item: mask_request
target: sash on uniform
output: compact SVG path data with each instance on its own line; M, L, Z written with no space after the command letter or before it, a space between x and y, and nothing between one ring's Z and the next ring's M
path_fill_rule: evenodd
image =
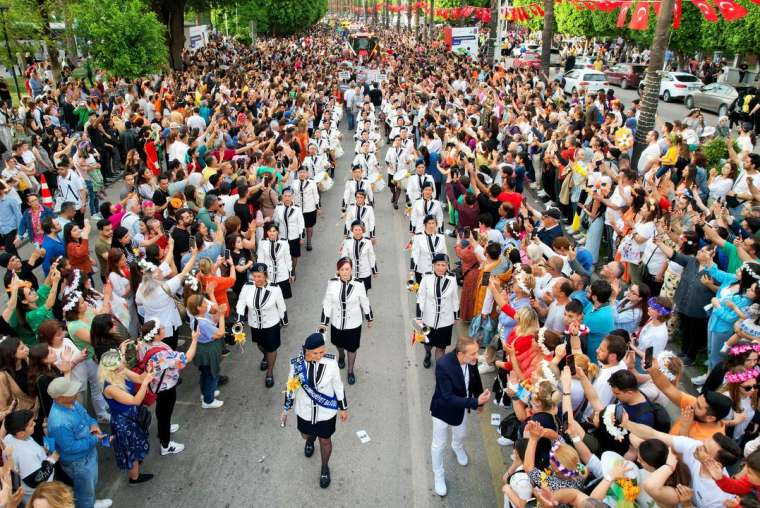
M300 357L291 360L296 376L300 379L301 387L313 402L319 406L333 410L338 410L338 402L335 396L328 396L321 393L314 387L309 384L306 363L303 356L298 356Z

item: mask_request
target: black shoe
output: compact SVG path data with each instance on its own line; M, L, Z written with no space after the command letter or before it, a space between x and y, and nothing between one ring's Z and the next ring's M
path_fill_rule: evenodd
M227 384L229 382L229 378L228 376L220 375L218 381L218 386L222 386Z
M314 442L310 442L308 440L305 444L304 449L304 454L307 458L311 457L314 453L315 448L314 446Z
M306 249L308 251L312 251L313 249L312 250L312 246L311 244L307 244Z
M260 363L260 371L264 371L268 369L268 363L266 359L262 359Z
M266 376L265 381L265 386L268 388L270 388L274 386L274 381L272 376Z
M354 385L356 381L356 379L354 373L348 373L347 377L347 381L349 385Z
M343 358L339 358L338 361L338 365L340 370L341 369L345 368L345 361Z
M155 476L152 474L140 473L137 479L129 479L129 485L135 485L147 482L151 480Z
M426 368L426 369L431 367L431 358L430 354L426 354L426 355L423 361L423 367Z
M396 210L398 210L399 206L398 207L398 203L393 203L393 208Z
M327 488L330 484L331 479L330 478L330 474L329 467L325 466L322 470L320 477L319 484L322 489Z
M231 352L227 347L223 347L222 353L222 357L228 357Z

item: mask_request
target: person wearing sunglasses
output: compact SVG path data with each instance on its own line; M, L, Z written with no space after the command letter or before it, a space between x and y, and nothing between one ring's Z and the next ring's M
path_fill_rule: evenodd
M742 442L744 434L748 431L754 418L758 401L758 391L757 386L760 367L747 368L743 366L736 366L726 373L723 386L718 390L732 399L732 410L725 423L729 429L733 427L733 439L738 442Z

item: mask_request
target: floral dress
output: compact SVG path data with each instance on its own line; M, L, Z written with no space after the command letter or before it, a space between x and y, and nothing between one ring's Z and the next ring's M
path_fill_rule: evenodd
M136 422L139 406L123 404L113 399L105 397L111 412L111 427L114 438L111 443L118 467L123 470L129 470L135 461L143 461L149 451L148 434L141 429ZM125 387L131 394L134 390L134 384L127 379ZM105 383L106 388L109 383Z

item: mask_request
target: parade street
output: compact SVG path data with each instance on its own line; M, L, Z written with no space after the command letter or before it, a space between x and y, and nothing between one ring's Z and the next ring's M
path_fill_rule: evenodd
M349 407L349 421L338 422L331 462L332 484L329 489L319 489L319 453L304 458L302 439L295 427L295 414L282 429L279 420L290 357L297 355L305 337L317 328L326 282L333 276L343 229L340 206L344 183L349 177L354 142L343 130L345 155L339 160L334 187L322 195L322 212L315 229L313 252L305 252L298 266L296 289L288 304L289 326L283 330L283 342L274 371L275 388L267 389L258 367L262 356L249 339L242 352L237 345L223 362L222 371L231 381L221 388L222 409L211 411L200 409L197 368L184 369L173 421L181 426L172 439L187 445L182 454L166 456L151 452L143 467L154 474L162 481L129 488L125 475L119 475L111 451L101 449L101 476L114 479L103 483L99 496L112 498L115 506L127 506L136 495L148 506L185 507L376 506L392 507L409 506L495 506L500 500L500 482L506 466L489 416L499 408L489 403L481 415L470 413L466 446L471 462L464 468L458 465L450 448L446 459L449 495L442 499L433 493L430 451L432 425L429 406L435 383L434 370L422 368L423 348L410 345L410 324L414 314L414 297L405 288L409 259L402 247L408 238L408 219L391 206L388 188L376 195L378 278L374 279L369 294L376 320L373 328L364 327L356 365L357 384L349 386L342 371ZM371 441L362 445L355 432L365 430ZM490 387L493 375L485 375L483 384ZM151 429L151 447L159 448ZM109 190L109 197L116 195L119 187ZM336 353L328 338L328 351ZM386 146L377 150L384 157Z

